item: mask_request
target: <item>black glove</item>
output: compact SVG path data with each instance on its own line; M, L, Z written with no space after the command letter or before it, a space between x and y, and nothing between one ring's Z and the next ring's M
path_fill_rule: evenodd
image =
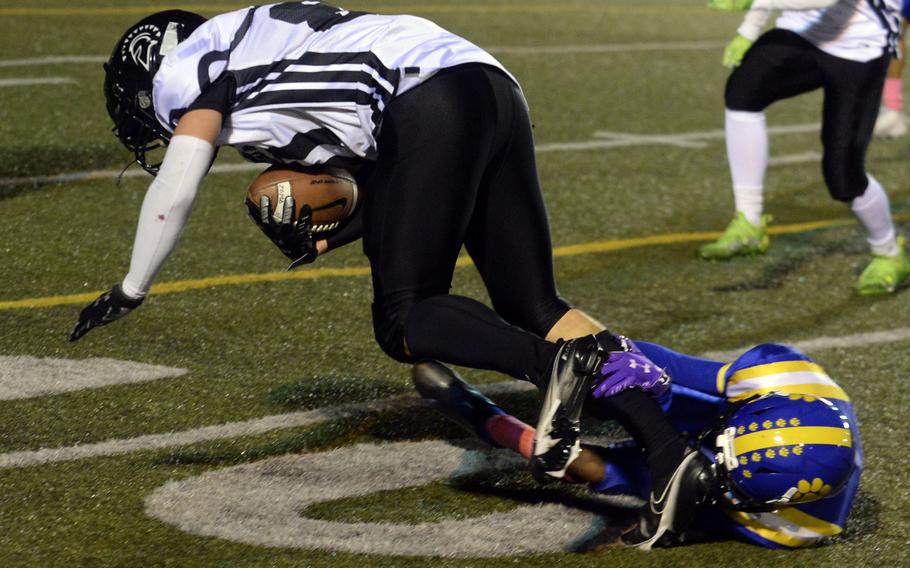
M272 242L289 258L293 261L288 270L301 265L312 263L318 255L312 230L312 209L307 205L303 205L298 218L294 221L295 199L290 196L286 197L282 206L281 220L277 222L270 212L270 199L266 196L262 196L258 207L249 200L246 200L249 216Z
M120 284L115 284L111 290L102 294L80 312L79 319L70 336L70 341L78 340L94 327L105 325L114 321L124 316L142 303L144 298L135 299L127 297L123 292Z

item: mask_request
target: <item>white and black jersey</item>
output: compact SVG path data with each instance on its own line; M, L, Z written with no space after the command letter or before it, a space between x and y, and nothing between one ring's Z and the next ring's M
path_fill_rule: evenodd
M835 56L855 61L863 62L872 60L882 56L886 52L896 56L898 43L900 39L900 0L840 0L828 8L809 10L785 10L777 20L776 27L797 33L823 51Z
M497 60L475 45L425 19L411 16L389 16L350 11L310 1L258 6L216 16L198 28L165 57L154 79L153 100L157 118L171 132L181 117L205 93L227 81L231 86L224 126L216 143L234 146L248 159L262 162L307 165L342 163L351 158L375 159L376 140L383 113L390 100L424 82L440 70L467 63L483 63L505 71Z

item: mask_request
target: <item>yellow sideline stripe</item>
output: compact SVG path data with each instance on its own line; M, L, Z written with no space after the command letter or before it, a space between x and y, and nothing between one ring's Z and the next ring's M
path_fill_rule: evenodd
M782 446L789 446L801 444L823 444L850 447L852 443L852 436L850 430L846 428L818 426L810 427L793 427L775 428L734 437L734 450L737 456L758 450Z
M151 293L155 295L177 293L192 290L229 285L300 280L308 280L335 277L366 276L371 272L368 266L348 268L321 268L303 269L290 272L277 272L258 274L242 274L177 281L152 286ZM636 248L712 240L720 236L720 231L706 231L702 232L674 233L631 238L600 241L558 247L553 250L554 257L562 257L596 253L611 252ZM92 300L103 292L100 290L86 293L14 300L0 301L0 310L42 308L85 303ZM777 226L768 229L772 234L788 234L853 224L854 219L833 219L828 220ZM462 267L472 265L470 258L463 256L458 259L456 265ZM910 219L910 212L893 216L896 221ZM834 398L846 399L845 395Z
M728 386L743 381L773 375L785 373L808 372L812 372L827 376L823 368L817 364L806 361L798 360L800 361L788 361L766 364L748 368L738 371L732 375L728 382Z
M666 12L673 9L688 10L691 6L677 5L656 5L648 6L626 5L611 5L607 3L554 3L528 5L524 4L506 5L484 4L468 4L410 5L406 4L381 6L370 8L350 6L352 10L364 10L375 13L387 14L406 13L525 13L600 12L653 11ZM251 3L197 4L168 3L150 6L116 7L14 7L0 8L0 15L11 16L99 16L144 15L167 9L181 9L190 11L220 13L249 7Z
M172 294L193 290L204 289L222 286L286 281L319 279L324 278L362 276L371 274L369 267L352 267L350 268L319 268L300 270L289 272L277 272L254 274L240 274L170 282L153 285L150 294L155 295ZM0 301L0 310L28 308L40 308L83 303L91 301L101 294L101 290L82 294L64 295L8 301Z

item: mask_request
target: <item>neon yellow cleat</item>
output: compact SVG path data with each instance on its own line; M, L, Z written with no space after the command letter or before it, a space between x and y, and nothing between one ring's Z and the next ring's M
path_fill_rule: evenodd
M861 295L875 295L893 293L900 284L910 277L910 262L904 249L905 239L902 235L898 240L900 251L897 255L893 256L874 255L873 259L860 275L857 285L857 292Z
M718 240L700 247L698 252L700 257L707 260L727 260L735 256L746 256L764 254L767 250L770 242L767 232L767 226L771 219L770 215L762 216L760 224L756 226L749 222L741 212L737 212L737 214Z

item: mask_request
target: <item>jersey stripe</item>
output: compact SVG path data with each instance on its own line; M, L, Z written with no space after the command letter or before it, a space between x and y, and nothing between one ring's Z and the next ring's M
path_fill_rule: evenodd
M808 384L791 384L782 386L774 386L763 388L757 388L734 394L728 391L728 396L731 401L737 401L745 399L758 394L764 394L772 391L787 394L809 395L831 399L849 401L849 397L841 388L834 385Z
M718 394L724 394L725 390L726 376L727 371L733 363L727 363L720 368L716 377L716 386Z
M884 0L868 0L869 5L878 18L882 26L886 33L886 39L887 53L894 57L900 57L900 42L901 32L900 15L889 9Z
M345 168L377 159L378 135L383 115L392 99L423 84L441 70L465 64L489 65L502 70L501 63L475 45L425 19L413 16L390 16L349 11L316 2L291 2L241 9L211 18L169 54L154 80L153 98L158 119L172 130L184 111L224 80L234 88L224 110L225 120L218 144L235 146L249 159L280 164L314 165L332 163Z
M799 360L795 361L786 361L754 366L737 371L730 378L727 383L729 385L745 380L756 378L769 375L775 375L784 373L805 372L810 372L825 375L825 371L820 365L806 361Z
M727 379L725 394L733 401L744 399L754 395L775 391L787 394L798 394L811 395L839 400L850 400L847 395L827 374L822 367L812 362L801 360L783 361L750 367L737 371ZM722 378L719 374L718 381Z
M794 427L774 428L738 436L734 440L734 449L737 456L762 449L783 446L789 446L807 444L823 444L852 447L852 436L849 428L825 427L815 426L817 427Z

